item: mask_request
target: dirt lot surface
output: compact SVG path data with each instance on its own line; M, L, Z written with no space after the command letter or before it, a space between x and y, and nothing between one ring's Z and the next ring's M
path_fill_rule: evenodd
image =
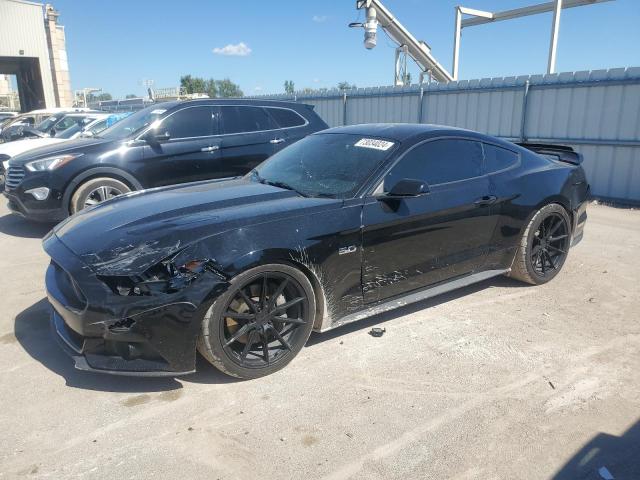
M616 479L640 478L640 212L592 205L584 241L572 251L562 273L550 284L536 288L499 278L328 333L312 336L308 345L291 365L277 374L254 381L233 381L201 361L198 374L176 379L131 379L78 372L50 336L43 278L48 261L39 242L48 229L9 215L0 201L0 292L0 478L106 479L153 478L208 479L446 479L606 478L608 472ZM379 323L387 332L381 339L368 335L368 330Z

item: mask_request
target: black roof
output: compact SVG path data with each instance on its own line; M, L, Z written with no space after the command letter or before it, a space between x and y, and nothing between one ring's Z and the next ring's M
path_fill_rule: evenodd
M374 123L370 124L364 124L336 127L318 132L315 134L338 133L372 136L386 138L401 142L408 140L440 135L452 135L469 137L517 148L514 144L495 137L470 130L449 126L430 124L390 123Z
M166 104L171 104L172 107L176 105L238 105L276 106L285 106L289 108L298 108L303 107L312 108L312 106L304 103L290 101L272 100L237 98L210 98L208 99L202 99L186 100L171 102L166 102Z

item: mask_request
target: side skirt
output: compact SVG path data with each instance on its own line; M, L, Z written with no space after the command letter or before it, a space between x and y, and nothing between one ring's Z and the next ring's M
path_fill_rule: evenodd
M407 305L427 299L464 287L480 282L487 279L508 273L511 269L499 269L479 272L415 291L409 293L405 295L393 298L371 306L359 311L338 319L325 318L320 329L314 331L324 332L340 326L392 310Z

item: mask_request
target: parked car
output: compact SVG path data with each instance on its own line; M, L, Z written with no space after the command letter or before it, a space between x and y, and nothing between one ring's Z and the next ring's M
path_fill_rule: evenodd
M70 114L65 117L71 119L69 127L64 130L58 132L53 136L31 137L11 142L0 144L0 187L4 188L5 174L9 167L9 160L16 155L44 146L56 144L83 136L93 136L98 134L109 126L116 123L119 119L126 118L127 114L113 114L102 113L98 114Z
M3 129L1 136L3 142L6 143L28 138L51 136L55 136L55 134L64 130L77 123L81 123L86 116L91 113L100 113L87 110L82 112L74 111L61 111L50 116L33 126L26 123L13 124Z
M18 113L17 112L7 111L0 111L0 124L4 121L11 119L12 119L18 115Z
M327 127L311 106L289 102L246 100L218 100L212 99L157 104L139 111L90 139L79 139L30 151L12 158L7 175L5 194L9 200L9 209L31 219L51 222L61 220L81 209L129 191L201 180L244 175L274 153L309 134Z
M568 147L533 145L521 146L482 134L444 126L408 125L359 125L331 129L311 135L278 153L241 179L193 183L126 195L85 210L58 225L42 242L52 260L45 277L55 330L79 369L133 375L187 374L195 369L196 349L221 371L240 378L255 378L281 369L302 349L312 330L322 331L504 273L532 285L548 282L560 272L571 246L583 238L589 189L579 154Z

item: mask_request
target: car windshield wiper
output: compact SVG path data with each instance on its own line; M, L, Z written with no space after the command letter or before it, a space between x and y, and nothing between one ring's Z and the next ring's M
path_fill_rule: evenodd
M309 196L301 192L285 182L268 180L260 176L258 172L256 170L252 171L252 175L259 183L281 188L288 190L293 191L304 197L308 197Z

